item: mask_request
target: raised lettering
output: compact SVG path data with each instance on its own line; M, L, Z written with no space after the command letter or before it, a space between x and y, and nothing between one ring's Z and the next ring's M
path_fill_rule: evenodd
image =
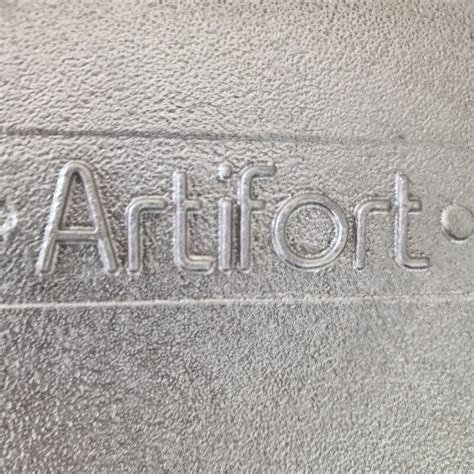
M263 178L270 178L274 176L275 172L275 166L261 165L247 168L240 175L238 194L240 209L240 271L248 271L251 266L251 228L250 223L252 212L264 210L265 205L265 201L252 198L252 184L254 179Z
M128 270L131 272L139 272L141 268L141 246L140 217L145 212L162 212L167 206L167 202L165 199L158 197L150 197L144 196L133 199L126 210L126 219L128 238Z
M277 254L286 261L297 268L308 270L316 270L325 267L334 261L342 252L348 240L348 222L341 207L336 203L324 195L311 193L301 195L288 199L281 205L274 218L272 226L272 238L274 247ZM334 223L336 232L330 246L315 256L307 257L299 255L290 248L287 239L286 231L289 218L292 213L304 206L315 206L320 207L328 211Z
M42 244L37 264L37 269L39 273L50 272L53 268L58 244L93 244L97 245L104 269L108 274L117 271L117 264L108 227L102 207L97 188L92 172L86 164L78 161L71 161L66 164L60 172L55 192L53 197L51 209ZM61 229L61 223L67 209L72 187L72 179L75 174L82 180L88 208L94 227L73 227L66 229Z
M424 269L430 266L430 261L428 257L424 256L410 256L408 249L408 235L409 213L421 211L422 207L421 200L414 198L410 198L409 191L409 182L407 177L402 174L397 174L395 186L395 203L396 211L395 234L395 259L400 266L412 269Z

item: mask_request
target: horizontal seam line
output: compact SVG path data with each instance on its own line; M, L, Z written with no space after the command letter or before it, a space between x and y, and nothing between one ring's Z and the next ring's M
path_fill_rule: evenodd
M30 127L0 126L0 135L5 137L14 136L20 137L24 136L76 138L84 137L97 138L128 139L139 138L152 140L157 139L173 139L207 141L228 141L261 142L302 143L349 145L355 144L364 145L394 145L417 146L429 145L440 147L471 148L470 142L461 143L449 141L436 141L422 140L406 141L402 139L373 139L366 137L324 137L308 135L259 132L253 133L215 132L192 130L184 132L159 129L153 130L146 130L124 129L120 130L102 129L85 129L81 130L75 129L51 129L40 127Z
M413 295L376 295L328 297L312 298L283 297L246 299L226 298L180 299L170 299L135 301L93 301L34 303L22 303L0 304L0 310L31 309L52 309L97 308L131 307L176 306L193 306L232 305L249 306L254 305L258 306L265 305L272 306L280 304L322 304L327 303L340 304L360 302L401 302L414 303L418 302L441 303L454 300L467 302L474 301L474 293L445 293L447 294Z

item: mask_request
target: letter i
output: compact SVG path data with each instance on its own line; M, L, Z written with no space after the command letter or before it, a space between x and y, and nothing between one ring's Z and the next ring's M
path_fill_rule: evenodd
M227 271L231 269L232 236L232 199L225 197L219 200L219 255L218 259L219 269L223 271Z
M228 271L231 269L232 259L232 237L233 203L232 198L224 197L219 200L218 211L219 216L218 229L218 266L220 271ZM220 180L224 181L229 180L232 174L232 168L230 164L224 163L219 166L218 174Z

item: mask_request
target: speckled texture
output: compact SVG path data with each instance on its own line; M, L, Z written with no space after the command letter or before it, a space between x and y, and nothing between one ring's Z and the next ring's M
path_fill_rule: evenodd
M454 242L441 226L442 210L454 204L474 210L473 99L473 5L472 1L254 2L67 2L27 0L0 2L0 205L0 221L10 216L9 227L0 225L0 360L2 366L0 472L172 472L273 471L469 472L472 468L472 319L474 315L474 237ZM238 173L245 165L275 163L278 172L271 181L256 183L256 193L268 203L264 212L253 217L252 271L196 275L175 269L172 256L172 213L144 219L145 253L143 273L131 277L124 269L126 258L125 207L134 196L154 194L171 199L172 172L177 169L189 173L190 194L204 199L204 211L191 219L192 250L198 253L216 255L217 202L225 193L235 198ZM105 275L94 248L61 249L54 273L40 277L34 271L58 172L70 160L82 160L94 170L120 266L118 275ZM312 191L327 194L342 206L350 223L349 243L338 261L318 273L297 271L278 258L271 246L270 221L281 202L292 194ZM409 226L411 252L429 254L432 267L420 272L398 267L393 256L393 216L370 216L366 269L353 270L354 208L368 197L393 199L396 172L409 176L411 192L422 199L424 210L414 216ZM302 253L323 246L331 229L319 215L307 211L293 221L291 237ZM228 184L217 181L219 163L230 163L235 173ZM86 219L79 209L72 221Z
M104 470L156 470L187 471L260 470L285 471L320 469L326 471L468 471L472 364L470 358L472 304L393 304L338 305L276 305L261 307L244 306L196 308L112 311L45 311L5 312L1 318L7 365L5 415L7 467L24 471Z
M296 2L291 7L285 2L100 2L27 1L4 3L1 32L3 46L1 115L3 124L16 126L118 131L123 129L188 131L194 129L211 133L245 133L296 134L329 136L438 141L466 141L471 137L472 115L472 83L468 80L471 63L472 1L440 1Z

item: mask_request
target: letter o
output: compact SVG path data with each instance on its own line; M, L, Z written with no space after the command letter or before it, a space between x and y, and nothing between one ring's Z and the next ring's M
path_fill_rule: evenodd
M338 258L344 249L348 239L349 228L347 220L343 210L336 202L321 194L309 193L290 198L283 202L283 203L275 215L272 224L272 239L274 248L278 256L282 258L290 264L300 269L311 270L319 269L328 265ZM328 248L311 257L303 257L292 250L287 242L286 233L289 218L292 213L304 206L309 206L320 207L326 210L330 215L335 226L336 232L335 237Z

